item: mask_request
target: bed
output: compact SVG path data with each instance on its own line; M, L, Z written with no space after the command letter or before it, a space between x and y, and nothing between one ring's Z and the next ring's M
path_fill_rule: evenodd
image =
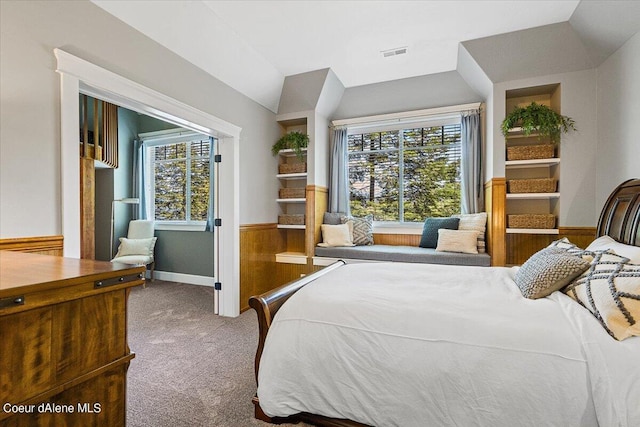
M323 426L365 426L484 425L640 426L640 337L633 336L617 342L589 311L560 291L536 300L525 299L513 280L519 268L427 265L395 263L353 264L338 262L318 272L250 300L250 306L258 312L259 340L254 367L259 388L254 401L256 418L272 423L303 422ZM597 236L608 236L629 247L640 246L640 180L629 180L615 189L602 211L597 226Z

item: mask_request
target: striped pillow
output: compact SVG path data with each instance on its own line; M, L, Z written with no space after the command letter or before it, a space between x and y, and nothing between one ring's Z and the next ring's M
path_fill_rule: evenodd
M460 219L458 227L459 230L472 230L478 232L477 243L477 249L478 253L486 253L485 237L487 218L487 212L479 212L481 213L467 214L458 214L452 216Z

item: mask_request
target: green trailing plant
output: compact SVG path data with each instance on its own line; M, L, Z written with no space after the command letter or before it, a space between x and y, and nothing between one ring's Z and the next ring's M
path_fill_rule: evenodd
M574 120L569 117L561 115L550 108L546 106L533 102L525 107L516 107L511 113L507 115L501 125L502 135L507 136L510 130L517 127L521 127L523 135L537 134L541 137L549 137L552 143L556 143L560 141L560 137L562 133L566 133L570 130L576 130Z
M298 158L303 159L303 149L308 147L309 140L309 136L297 131L286 134L282 137L272 146L271 151L274 156L278 154L279 151L286 149L291 149L294 151Z

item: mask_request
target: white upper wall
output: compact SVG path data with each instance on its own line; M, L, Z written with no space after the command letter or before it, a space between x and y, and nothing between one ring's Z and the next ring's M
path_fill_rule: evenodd
M261 177L274 175L276 160L270 154L270 147L279 136L279 129L273 113L120 21L90 2L2 1L0 5L0 49L2 53L0 64L0 111L0 238L61 234L60 76L55 72L56 64L53 49L59 46L68 52L242 128L240 144L240 223L275 222L277 211L273 198L277 191L277 179L265 180Z
M586 49L594 65L598 66L627 41L632 36L640 30L640 1L589 0L580 2L571 17L569 22L580 38Z
M447 72L403 79L380 83L347 88L337 109L331 118L333 120L399 112L478 102L482 100L482 96L472 89L456 71Z
M603 206L608 196L616 186L626 180L640 177L640 33L637 33L603 63L597 70L597 132L598 136L597 159L595 163L596 181L596 207Z
M326 81L327 76L330 70L327 68L289 76L286 77L283 85L277 112L279 114L285 114L313 110L315 109Z
M476 61L492 82L496 83L531 77L575 71L593 68L591 60L578 36L568 22L563 22L484 38L466 41L462 43L465 48Z
M243 39L236 32L226 21L222 19L202 1L119 1L91 0L97 5L125 22L203 70L269 109L275 112L285 76Z

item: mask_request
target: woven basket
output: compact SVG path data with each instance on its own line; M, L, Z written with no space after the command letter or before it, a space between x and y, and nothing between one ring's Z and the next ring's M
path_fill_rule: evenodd
M281 199L298 198L304 198L306 197L305 188L283 188L279 189L279 198Z
M278 216L278 223L282 225L305 225L305 215L303 214L283 214Z
M551 229L555 227L555 215L551 214L512 214L508 216L508 228L519 228L542 229Z
M552 178L539 178L535 179L518 179L508 180L508 187L509 193L552 193L556 191L557 185L556 179Z
M507 147L507 160L524 160L541 159L554 158L554 146L551 144L542 144L540 145L531 145L511 146Z
M280 164L279 167L279 174L303 173L307 171L307 166L306 162L304 163L292 163Z

